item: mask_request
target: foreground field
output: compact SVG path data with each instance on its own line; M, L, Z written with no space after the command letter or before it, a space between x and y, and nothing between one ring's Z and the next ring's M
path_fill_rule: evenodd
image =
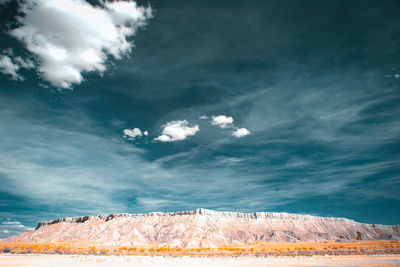
M211 267L223 267L227 266L234 267L283 266L384 266L400 266L400 255L381 255L359 256L325 256L303 257L299 256L295 257L269 257L265 258L247 257L192 257L188 256L180 257L146 256L110 256L76 255L48 255L38 254L22 255L0 254L0 267L10 267L33 266L49 267L58 266L75 266L79 267L94 266L106 267L111 266L117 266L121 267L134 266L148 267L152 266L175 267L179 266L196 267L204 266Z
M268 242L243 245L218 247L219 248L200 248L156 247L133 247L102 245L84 241L76 241L49 243L4 242L0 242L0 252L16 254L65 254L88 255L118 255L159 256L257 256L261 257L280 256L314 256L321 255L325 256L332 255L365 255L388 254L400 254L400 241L390 240L384 241L357 241L346 243L336 242L288 243L276 243Z

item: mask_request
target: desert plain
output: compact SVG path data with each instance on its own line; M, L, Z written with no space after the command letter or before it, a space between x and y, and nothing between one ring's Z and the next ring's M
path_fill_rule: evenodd
M63 266L76 266L80 267L99 266L109 267L114 266L126 267L131 266L149 267L154 266L173 267L177 266L190 267L200 267L204 266L217 267L240 267L271 266L361 266L365 267L370 266L400 266L400 255L373 255L363 256L359 255L337 256L322 256L304 257L300 256L292 257L269 257L265 258L257 257L241 257L237 258L231 257L194 257L190 256L176 257L152 256L105 256L83 255L56 255L34 254L21 255L11 254L2 254L0 257L0 267L7 267L38 266L44 267Z
M258 242L250 244L234 246L226 246L214 248L194 248L140 247L108 246L98 245L85 241L74 241L36 244L24 242L0 242L0 267L41 266L45 267L56 266L147 266L161 266L165 267L182 266L209 266L213 267L232 266L369 266L400 266L400 241L390 240L382 241L358 241L345 243L332 241L326 242L286 243Z

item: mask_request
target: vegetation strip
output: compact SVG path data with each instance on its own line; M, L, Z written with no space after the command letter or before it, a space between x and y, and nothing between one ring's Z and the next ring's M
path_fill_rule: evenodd
M214 248L191 248L169 247L142 247L120 246L108 246L97 244L89 243L85 241L75 241L48 243L6 242L0 242L0 252L4 253L23 254L69 254L92 255L144 255L177 256L191 255L194 256L258 256L262 257L271 256L303 256L326 255L364 255L387 254L400 254L400 241L394 240L382 241L361 241L345 243L333 242L285 243L277 243L257 242L245 245L231 246L226 246Z

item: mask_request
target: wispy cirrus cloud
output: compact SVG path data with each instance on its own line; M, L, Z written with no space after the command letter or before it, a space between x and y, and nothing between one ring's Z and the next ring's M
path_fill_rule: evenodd
M115 59L120 59L129 54L133 46L133 41L129 38L134 36L138 28L144 25L152 15L152 9L139 6L133 1L102 1L99 6L94 6L82 0L30 0L19 3L21 16L17 17L20 26L8 32L23 43L29 52L33 55L32 59L36 59L37 69L43 79L60 88L71 88L73 84L80 84L84 79L82 73L96 71L103 74L107 68L107 60L110 55ZM0 71L11 76L16 79L21 79L18 69L27 67L4 56L0 60Z
M28 231L35 229L34 228L27 226L24 225L20 222L18 221L6 220L0 223L0 239L8 237L8 236L20 234L20 233Z
M225 210L310 212L328 216L346 216L376 223L398 223L400 216L395 212L399 202L399 99L398 68L388 72L388 60L397 64L396 27L397 13L385 3L375 1L364 10L361 5L355 14L351 6L345 7L333 1L324 4L318 19L324 23L315 24L300 19L316 14L315 3L309 3L308 11L284 4L269 8L269 1L247 1L244 6L222 7L232 16L220 16L221 8L212 8L200 1L192 2L182 14L179 2L157 1L158 18L141 40L146 44L131 60L124 60L114 78L107 76L107 86L97 83L99 89L75 92L63 104L79 99L78 104L62 108L59 102L49 105L47 96L38 95L39 102L28 104L24 94L14 101L0 99L1 142L0 147L0 203L5 207L0 216L28 224L21 214L39 219L112 212L172 211L202 207ZM182 117L189 122L188 127L198 124L201 129L189 142L176 142L167 146L151 142L145 146L138 142L134 147L121 137L122 130L133 121L135 127L157 131L161 137L162 126ZM221 115L232 118L235 127L222 128L211 124L211 117ZM244 126L252 134L239 139L230 134ZM107 99L107 105L102 101L94 101L89 105L79 102L84 94L97 99ZM232 47L232 36L245 36L253 42L239 42ZM11 90L1 90L1 96L10 92L12 96L22 91L5 82ZM373 17L375 29L366 24L372 10L380 10ZM278 18L265 15L265 10L286 14ZM347 29L331 35L329 30L338 26ZM238 14L245 16L250 11L255 15L238 21ZM294 20L287 21L288 17L300 18L299 24ZM120 121L110 126L108 122L116 118ZM314 42L304 37L312 33ZM21 67L16 74L23 75ZM379 211L365 213L366 209ZM173 137L167 134L166 142Z
M211 127L209 121L203 121L202 136L205 141L188 149L162 151L152 146L156 159L147 159L147 148L139 148L129 145L120 138L121 133L111 134L89 118L86 113L78 109L51 109L27 99L22 101L0 98L0 118L2 122L0 149L5 152L0 155L1 190L11 195L7 200L21 196L25 197L24 203L36 209L43 206L52 207L47 214L35 215L35 220L51 219L55 217L117 212L165 211L191 209L199 207L248 211L276 209L290 203L301 203L306 198L337 195L349 198L363 196L369 192L362 180L385 171L387 179L393 178L390 183L380 185L375 195L398 198L398 180L387 171L399 165L389 152L386 158L369 152L393 139L398 133L397 117L382 117L378 124L387 131L383 132L376 127L355 134L341 130L347 125L354 126L369 113L385 115L386 107L379 112L379 103L391 100L395 96L358 98L350 93L345 100L322 92L316 95L311 92L292 96L291 101L286 101L285 113L279 112L278 107L268 109L269 116L265 118L265 108L277 103L277 99L286 97L279 88L274 91L265 89L266 98L242 96L229 102L219 103L218 109L243 101L252 101L252 110L240 119L240 123L256 129L247 142L237 142L218 127ZM198 114L215 114L215 106L208 106L209 110L194 111L193 118L198 118ZM187 121L172 121L163 126L175 124L197 129ZM168 130L169 138L188 138L187 132L180 136L173 130ZM314 122L319 119L324 120L329 127L317 128ZM51 115L44 121L33 115L42 113ZM310 102L328 104L325 109L308 104ZM17 206L12 202L2 202L8 205L10 211ZM341 214L319 210L325 215L336 216ZM296 116L300 106L304 106L301 116ZM1 213L2 218L12 218L7 214ZM200 136L192 141L201 141ZM373 164L381 159L382 164ZM179 133L184 127L177 127ZM232 114L235 119L240 114ZM27 139L26 128L30 134ZM215 132L222 134L216 137ZM210 129L207 133L206 124Z
M39 207L46 207L43 212L25 212L35 224L37 220L53 219L58 216L73 216L104 213L154 211L154 210L193 209L199 206L212 208L218 207L228 207L233 204L229 201L229 194L244 195L253 188L254 184L241 185L244 179L234 175L234 170L216 169L210 170L207 165L186 164L172 167L165 167L166 162L177 160L176 156L164 161L149 161L144 158L145 151L127 144L122 140L110 134L99 136L98 125L79 110L64 110L60 113L52 109L55 114L39 124L32 111L50 113L48 108L37 105L36 101L29 102L28 100L18 103L11 100L0 98L0 117L5 127L0 127L0 132L3 137L0 149L6 153L0 154L0 175L2 182L0 186L0 199L9 211L21 206L35 210ZM198 125L190 126L187 121L175 121L168 124L183 126L166 132L172 138L181 139L195 133ZM13 218L11 212L1 211L0 217ZM23 197L22 204L9 201ZM227 188L225 193L218 192L214 188ZM30 139L25 138L26 129L30 129ZM103 203L100 207L97 203ZM6 196L2 195L6 191Z

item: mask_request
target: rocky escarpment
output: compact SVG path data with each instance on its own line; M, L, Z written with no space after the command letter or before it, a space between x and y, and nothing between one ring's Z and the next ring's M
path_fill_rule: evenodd
M57 223L61 222L76 223L82 223L88 220L95 219L100 219L108 221L116 217L120 217L133 218L137 217L166 216L194 215L200 214L201 215L220 216L227 217L243 218L256 219L269 219L286 220L319 221L344 222L355 222L345 218L323 217L299 214L293 214L282 212L258 212L250 213L228 212L222 211L222 212L211 210L199 208L199 209L189 211L171 212L153 212L144 214L140 213L133 214L125 213L102 215L85 216L77 217L61 217L54 220L48 221L42 221L38 223L36 230L43 226Z
M204 209L198 209L193 211L173 212L165 213L157 212L142 214L116 214L78 217L63 217L52 221L40 222L36 230L8 238L7 241L50 242L77 240L85 240L110 245L151 246L207 247L255 242L304 242L337 240L348 241L357 240L400 239L400 227L359 223L345 218L331 218L297 214L269 212L244 213L230 212L220 212Z

